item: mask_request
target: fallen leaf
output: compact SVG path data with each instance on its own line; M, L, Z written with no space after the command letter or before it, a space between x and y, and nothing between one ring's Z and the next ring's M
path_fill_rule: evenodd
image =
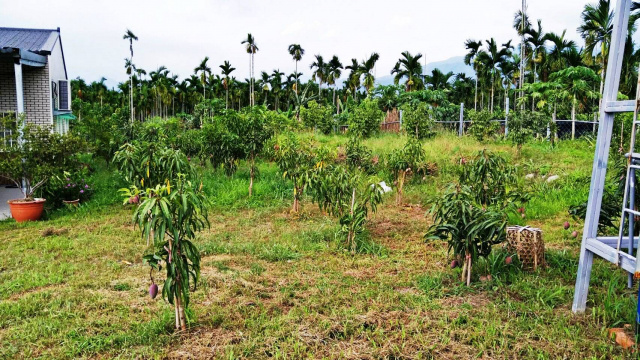
M632 338L629 337L624 330L624 328L612 328L608 330L609 334L609 338L613 338L613 334L615 334L615 342L622 347L622 348L627 349L635 345L635 343Z

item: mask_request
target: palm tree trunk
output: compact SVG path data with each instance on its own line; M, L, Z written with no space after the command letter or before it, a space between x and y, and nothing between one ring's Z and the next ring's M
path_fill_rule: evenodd
M296 85L295 90L296 96L298 93L298 86L299 88L298 75L297 68L298 60L296 60L295 63L295 67L296 81Z
M490 112L493 113L494 105L494 76L492 72L492 82L491 95L490 108Z
M474 110L477 111L477 107L478 89L478 75L476 71L475 88L474 106Z
M534 61L534 74L533 72L534 80L534 85L537 81L536 76L537 69L537 65ZM535 98L534 100L532 96L532 107L531 111L533 112L535 109Z
M132 125L134 121L133 98L133 92L132 81L132 77L130 74L130 105L131 121Z
M251 100L249 105L252 106L253 106L255 101L254 96L255 96L254 79L254 68L253 64L254 58L252 53L251 55L251 76L250 80L251 84L251 89L250 100Z

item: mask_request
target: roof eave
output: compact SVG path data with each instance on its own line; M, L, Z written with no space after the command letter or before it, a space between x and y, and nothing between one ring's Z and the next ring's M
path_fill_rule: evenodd
M0 48L0 53L5 54L9 54L16 62L18 61L22 64L35 67L44 67L47 62L47 57L45 56L21 49L13 48Z

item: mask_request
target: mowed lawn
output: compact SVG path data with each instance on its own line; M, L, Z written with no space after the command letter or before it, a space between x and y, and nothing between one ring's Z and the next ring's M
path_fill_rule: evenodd
M199 234L197 244L202 252L202 278L191 298L189 331L174 333L173 307L159 297L153 300L148 296L149 268L141 262L147 244L131 221L132 209L120 205L114 171L101 166L94 178L99 191L93 200L76 211L61 210L52 213L46 221L18 225L12 220L0 222L0 358L240 358L317 359L544 358L633 358L635 353L623 350L607 337L607 328L633 323L636 303L635 290L626 288L626 275L609 264L596 259L586 314L573 315L571 307L580 242L561 227L567 219L581 234L582 223L568 217L568 207L586 200L594 148L589 140L564 141L553 147L543 142L527 143L519 157L509 142L481 144L467 137L460 139L452 135L441 135L424 143L428 158L438 165L438 174L406 184L404 202L396 206L395 195L390 193L368 224L368 239L356 255L349 254L335 237L338 221L321 213L307 198L299 215L289 213L293 192L274 164L263 160L252 198L248 198L248 170L244 164L232 178L203 167L204 186L211 199L210 228ZM533 272L496 274L491 282L477 280L491 266L480 264L470 288L460 282L460 269L450 270L446 242L424 240L432 199L454 180L459 156L468 156L485 147L502 153L525 174L536 173L537 177L528 184L534 196L526 208L526 219L514 218L513 223L534 225L543 229L549 267ZM383 155L405 143L403 136L385 135L364 142L377 154ZM320 143L336 146L347 141L345 137L311 135ZM558 181L546 184L542 175L561 175ZM153 277L161 284L163 275L155 272Z

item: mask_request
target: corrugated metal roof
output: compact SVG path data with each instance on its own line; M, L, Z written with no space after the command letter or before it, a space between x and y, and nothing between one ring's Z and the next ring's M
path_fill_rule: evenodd
M37 53L50 53L55 42L48 40L55 39L58 35L58 30L38 29L8 28L0 27L0 48L13 48L20 49Z

